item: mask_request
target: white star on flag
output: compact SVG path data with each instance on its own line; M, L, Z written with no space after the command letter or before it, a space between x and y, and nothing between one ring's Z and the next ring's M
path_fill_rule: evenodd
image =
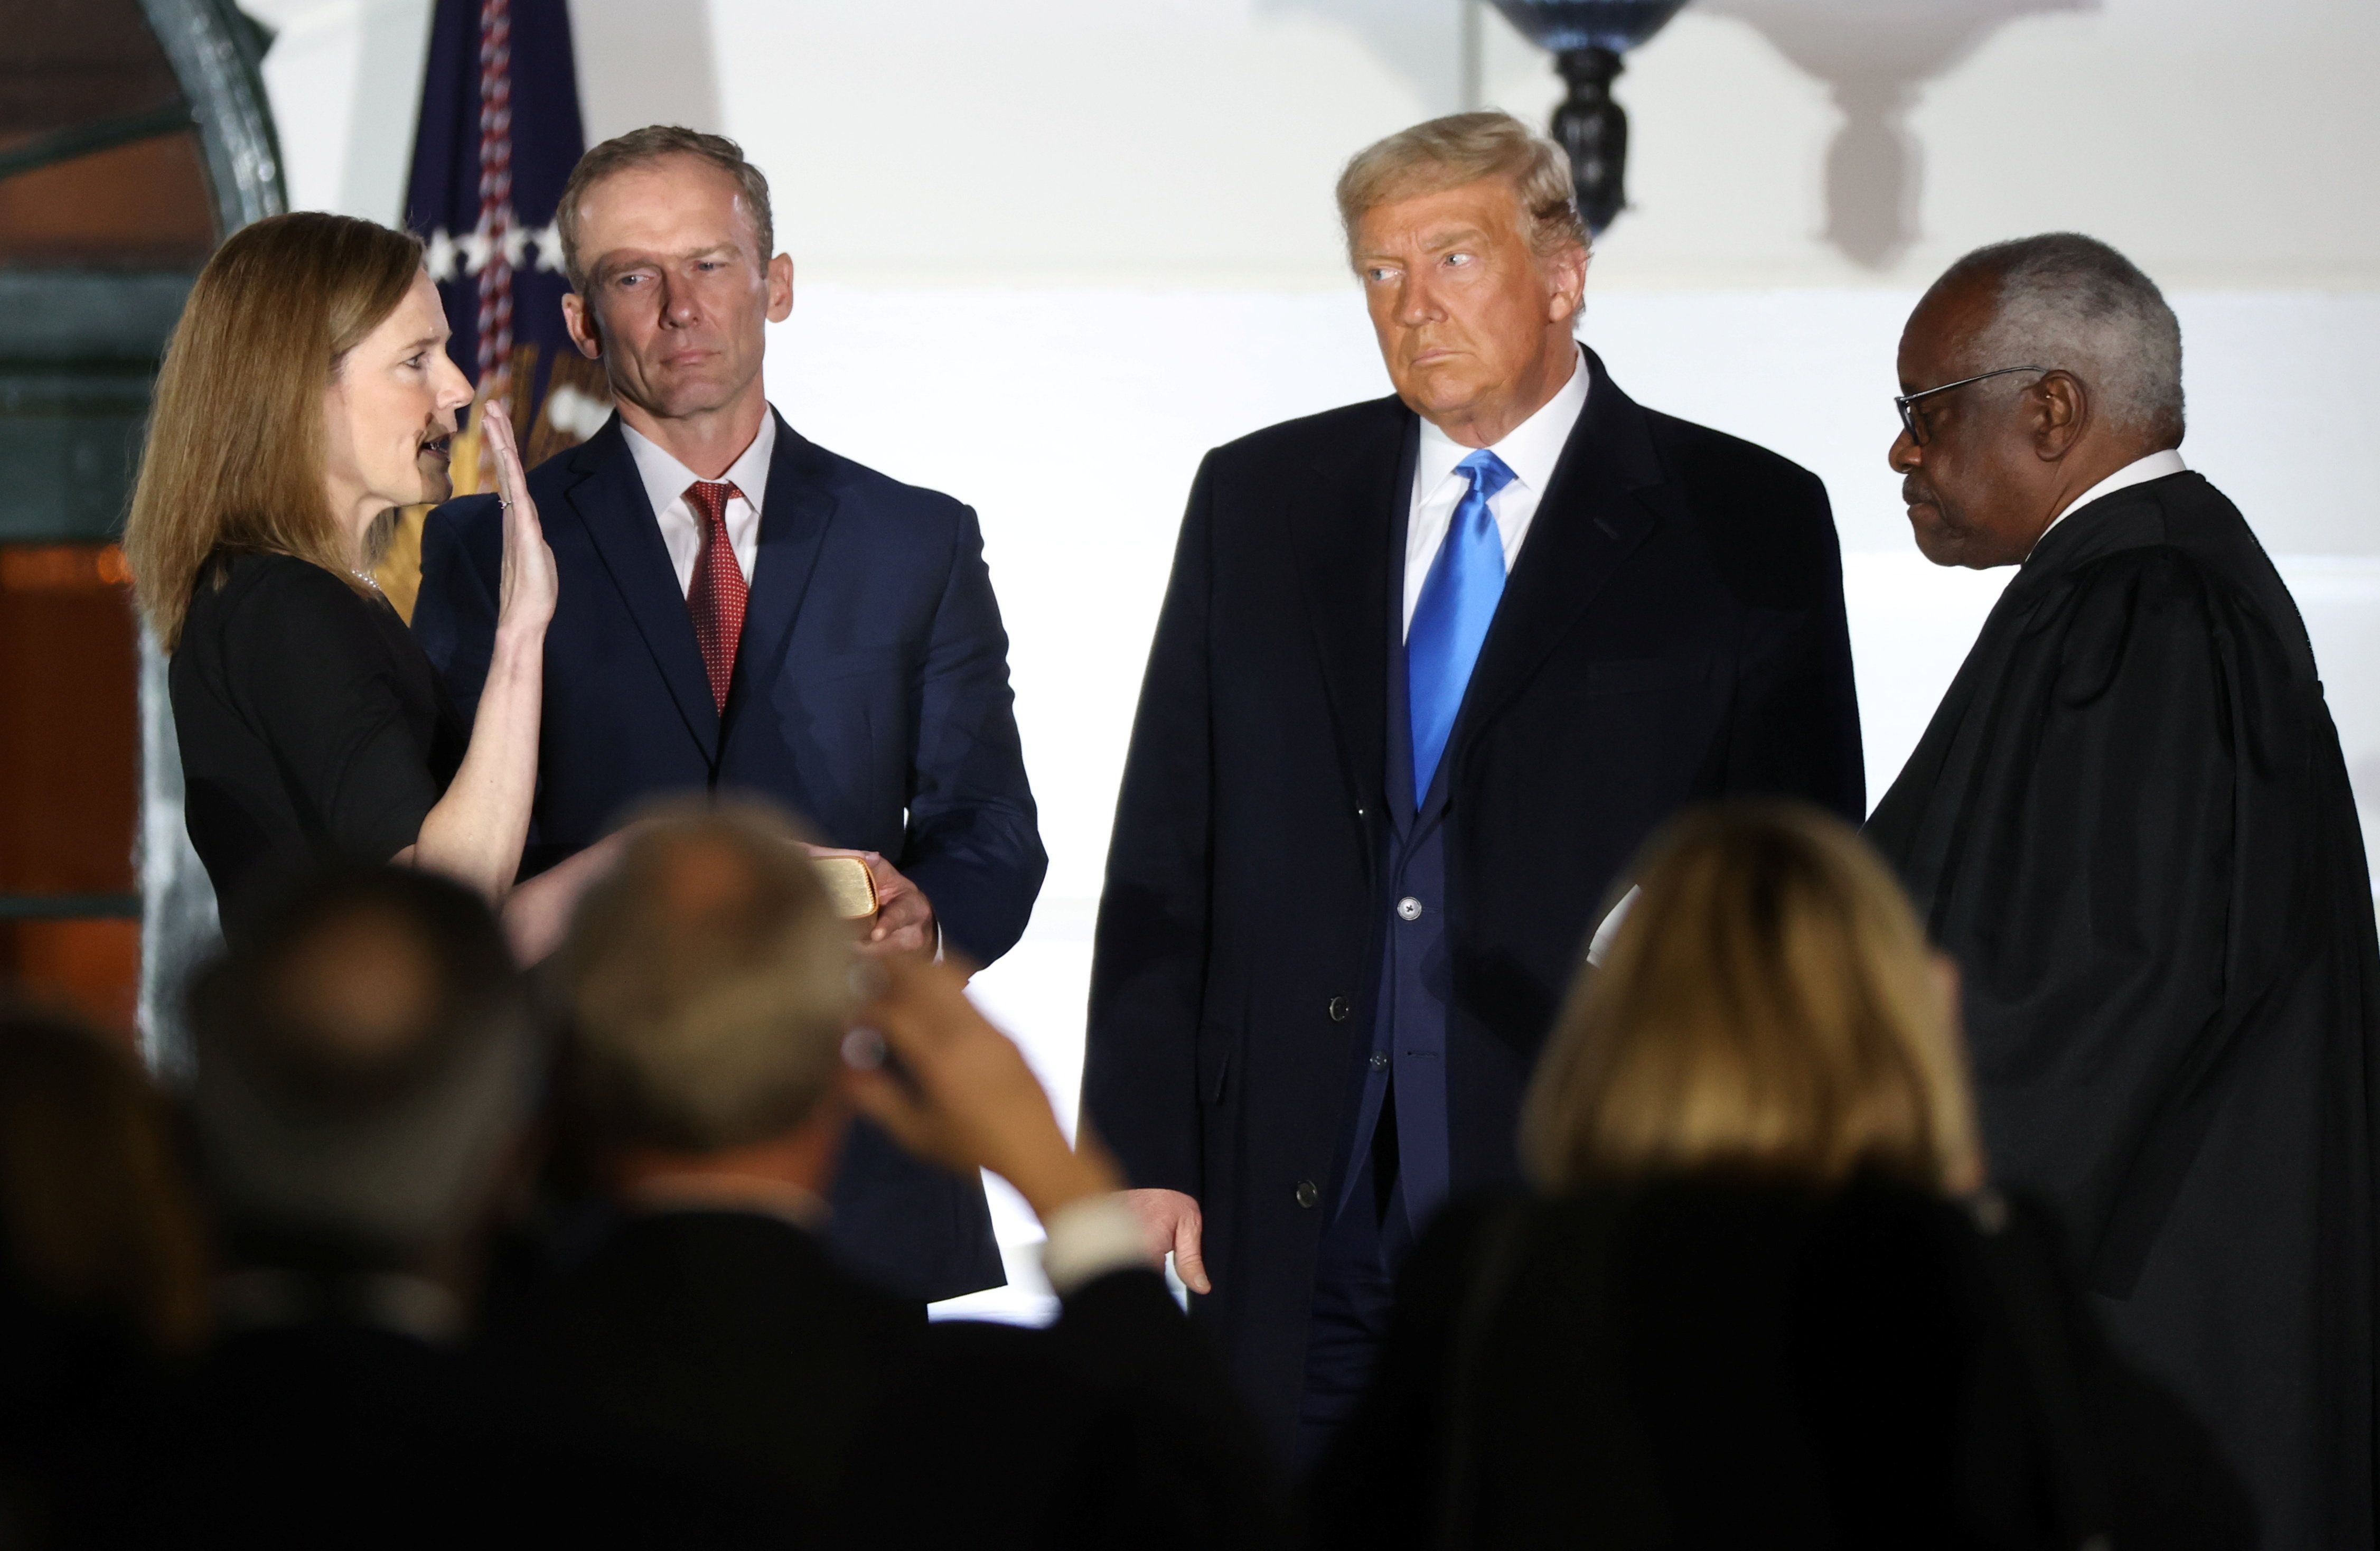
M464 274L476 275L484 269L491 249L491 243L483 228L467 233L455 240L463 260Z
M496 212L492 219L483 219L474 230L456 240L465 260L465 272L475 276L484 270L491 260L500 250L507 267L517 273L523 266L524 248L531 234L516 223L509 208Z
M516 223L511 211L505 210L498 213L503 233L502 245L505 263L508 268L516 272L522 270L526 244L530 235L527 229Z
M443 283L452 280L455 276L458 253L456 245L448 232L442 227L433 231L425 246L424 262L430 276L434 282Z

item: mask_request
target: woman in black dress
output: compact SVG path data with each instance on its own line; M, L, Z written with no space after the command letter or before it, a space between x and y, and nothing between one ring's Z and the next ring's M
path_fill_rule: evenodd
M1854 833L1813 809L1739 803L1692 814L1655 842L1636 871L1642 890L1599 969L1586 971L1543 1055L1523 1114L1522 1159L1540 1194L1449 1206L1410 1255L1375 1385L1318 1469L1312 1488L1316 1544L1327 1547L1585 1545L1635 1548L2244 1547L2254 1540L2246 1497L2193 1418L2112 1352L2064 1264L2055 1227L2037 1207L1987 1191L1956 1026L1955 976L1931 952L1900 888Z
M424 654L369 573L376 538L392 508L449 496L448 446L473 390L444 349L449 330L416 239L363 220L304 212L257 222L228 238L198 278L164 360L125 542L144 616L167 653L190 836L237 932L242 898L272 873L330 854L436 869L498 902L526 958L550 947L575 891L601 861L597 852L516 887L536 776L543 637L556 602L556 573L525 484L514 434L498 401L482 411L507 517L499 622L485 690L467 728L443 692Z

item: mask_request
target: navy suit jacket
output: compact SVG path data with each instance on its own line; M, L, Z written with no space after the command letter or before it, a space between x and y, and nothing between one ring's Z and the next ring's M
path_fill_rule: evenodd
M1047 866L1013 713L1004 636L973 511L949 496L905 485L807 442L779 419L741 643L723 717L715 707L689 615L633 456L615 418L589 441L541 464L528 480L560 573L560 602L547 635L539 781L522 873L533 874L593 842L638 803L669 793L742 792L765 796L802 815L824 843L880 851L929 897L951 951L988 965L1021 936ZM835 1239L852 1268L904 1294L941 1299L1003 1280L979 1180L961 1181L903 1155L880 1131L856 1128L835 1191ZM452 501L428 519L414 629L465 718L473 716L492 646L501 566L501 514L492 495Z
M1319 1247L1362 1091L1354 1083L1377 1016L1400 839L1388 771L1410 746L1391 710L1417 418L1392 397L1268 428L1208 454L1193 486L1127 755L1096 936L1083 1098L1086 1121L1112 1147L1135 1186L1173 1188L1200 1198L1213 1290L1192 1312L1220 1337L1261 1419L1284 1441L1293 1432ZM1588 352L1591 390L1503 592L1443 757L1443 873L1420 924L1441 923L1416 968L1417 991L1444 1009L1446 1185L1458 1193L1514 1177L1517 1111L1534 1063L1609 891L1649 833L1686 803L1741 793L1798 796L1855 823L1864 813L1864 773L1836 535L1821 482L1770 451L1638 407Z

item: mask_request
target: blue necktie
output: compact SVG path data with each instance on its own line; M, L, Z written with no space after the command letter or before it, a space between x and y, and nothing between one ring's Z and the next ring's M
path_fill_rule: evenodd
M1406 645L1415 806L1421 805L1448 742L1468 680L1500 598L1506 578L1502 539L1488 502L1516 476L1493 452L1482 448L1464 458L1456 469L1469 477L1470 488L1459 501L1420 593L1407 633Z

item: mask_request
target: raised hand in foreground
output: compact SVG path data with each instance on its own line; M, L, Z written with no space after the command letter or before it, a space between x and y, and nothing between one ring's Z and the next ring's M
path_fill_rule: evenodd
M878 959L859 968L878 987L846 1047L851 1093L857 1107L913 1153L960 1173L987 1168L1011 1182L1045 1224L1067 1205L1120 1191L1123 1182L1113 1165L1095 1150L1069 1148L1043 1089L1014 1043L987 1020L964 994L965 975L956 968L905 955Z

